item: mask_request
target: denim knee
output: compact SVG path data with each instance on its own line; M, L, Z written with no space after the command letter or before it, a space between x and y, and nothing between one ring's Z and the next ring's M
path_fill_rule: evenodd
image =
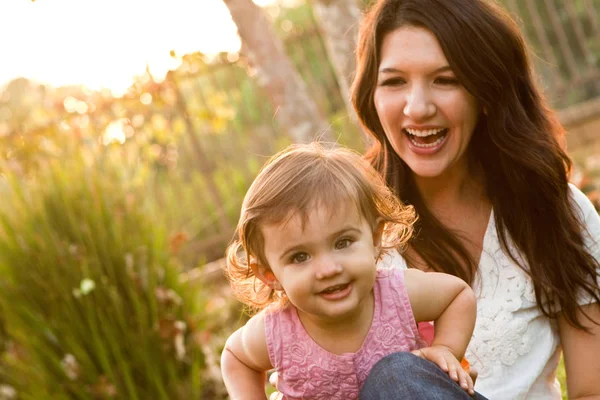
M361 400L379 400L410 399L449 400L486 399L477 393L472 397L435 364L408 352L392 353L381 359L374 365L361 390L360 396Z
M384 357L375 364L371 370L370 375L384 376L389 375L397 375L399 371L413 370L416 362L417 364L421 358L409 352L397 352Z

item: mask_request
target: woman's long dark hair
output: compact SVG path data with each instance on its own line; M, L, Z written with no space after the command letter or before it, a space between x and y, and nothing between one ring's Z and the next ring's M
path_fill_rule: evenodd
M571 162L561 145L564 138L564 130L537 88L524 41L517 25L504 10L484 0L379 0L367 14L362 24L357 54L357 72L352 91L352 100L362 124L376 140L366 155L388 183L404 201L414 205L419 214L418 234L410 245L432 269L453 274L471 283L478 268L455 233L436 219L427 207L415 186L408 167L395 153L382 128L374 103L381 47L384 36L402 26L419 26L430 30L436 37L454 73L467 90L479 100L487 112L479 119L468 150L470 158L483 168L486 192L492 204L499 238L502 246L509 256L532 277L538 307L550 318L556 310L552 305L559 305L569 323L583 330L583 324L577 319L578 295L588 294L600 303L597 282L599 264L584 245L583 225L571 200L568 178ZM527 267L508 249L509 236L527 262Z

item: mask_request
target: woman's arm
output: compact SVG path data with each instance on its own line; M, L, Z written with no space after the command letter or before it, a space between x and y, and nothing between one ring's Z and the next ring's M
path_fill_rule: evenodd
M589 329L589 333L575 328L569 324L564 316L558 316L558 325L564 356L567 380L568 399L600 400L600 324L600 304L594 303L580 307L578 318ZM596 324L585 317L583 312L592 318Z
M407 269L405 273L405 283L414 316L417 322L426 321L435 321L435 332L432 346L437 345L447 347L457 359L461 359L464 355L474 329L476 316L476 301L473 291L463 280L448 274L430 272L426 273L415 269Z
M264 321L264 313L260 313L249 320L244 327L240 328L229 337L221 356L221 368L224 382L231 400L242 399L266 399L265 389L266 371L272 368L267 349Z
M567 381L567 387L569 399L600 399L600 325L600 306L597 302L580 306L577 317L589 331L589 333L575 328L569 324L564 316L559 315L558 320L559 333L563 350ZM600 217L589 198L573 185L569 184L575 209L584 227L583 236L585 244L591 255L600 262ZM589 302L586 295L581 300ZM588 315L595 323L589 320L584 314Z

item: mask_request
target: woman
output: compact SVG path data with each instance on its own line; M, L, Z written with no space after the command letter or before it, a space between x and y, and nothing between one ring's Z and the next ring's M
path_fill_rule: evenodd
M366 15L359 38L357 73L351 97L362 124L375 140L367 156L402 200L415 206L420 218L418 233L406 254L410 267L452 273L470 283L478 296L478 320L466 357L480 373L474 388L489 399L561 398L555 375L562 347L566 367L569 398L600 396L600 309L599 302L600 218L587 198L567 181L571 163L561 146L564 132L536 86L524 41L516 24L503 10L484 0L379 0ZM373 385L367 383L361 398L384 398L369 395L374 384L382 394L386 389L381 375L393 373L395 366L373 370Z

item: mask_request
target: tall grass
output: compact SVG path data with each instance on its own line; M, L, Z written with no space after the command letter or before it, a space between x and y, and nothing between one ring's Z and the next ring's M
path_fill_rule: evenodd
M68 161L52 162L34 178L25 180L11 175L1 182L0 230L0 310L4 331L4 351L1 362L0 380L14 388L22 400L65 399L188 399L206 397L211 388L205 373L206 365L199 335L203 330L202 299L179 281L180 268L169 248L168 234L159 218L151 213L151 201L142 190L132 187L130 177L119 167L112 167L110 163L86 163L77 158Z

